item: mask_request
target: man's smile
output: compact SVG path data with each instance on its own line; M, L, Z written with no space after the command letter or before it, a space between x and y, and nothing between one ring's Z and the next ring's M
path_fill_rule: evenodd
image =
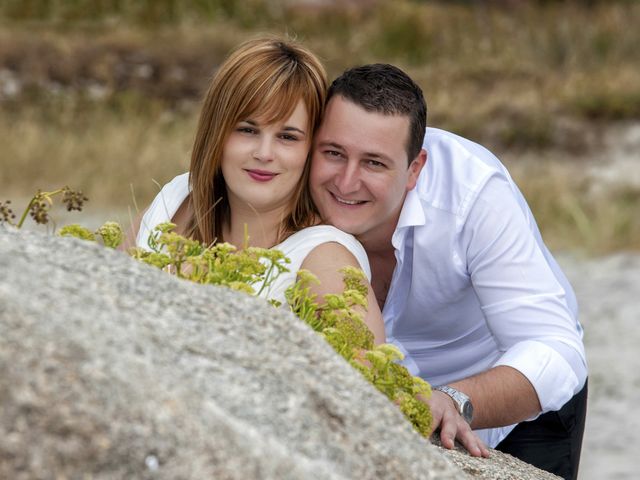
M351 200L340 197L337 195L331 192L329 192L336 201L341 204L346 205L352 206L355 205L360 205L368 202L365 201L359 200Z

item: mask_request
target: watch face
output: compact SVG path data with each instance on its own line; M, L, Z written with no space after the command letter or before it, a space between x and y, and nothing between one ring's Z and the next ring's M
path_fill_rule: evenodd
M470 423L473 417L473 407L470 401L465 401L462 407L462 416Z

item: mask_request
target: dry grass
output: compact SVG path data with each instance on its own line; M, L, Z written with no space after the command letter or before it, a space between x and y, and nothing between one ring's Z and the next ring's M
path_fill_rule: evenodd
M595 2L589 7L577 2L535 2L531 1L446 3L399 0L393 2L369 1L351 2L353 8L337 7L314 8L293 2L258 0L240 2L211 0L135 2L74 0L68 1L7 0L0 10L0 68L18 75L25 85L25 94L34 89L52 87L73 92L99 87L108 95L131 90L170 102L198 98L209 76L230 48L241 40L260 32L288 33L301 39L322 57L332 77L353 64L380 61L399 64L418 80L426 92L434 123L486 142L509 146L540 147L562 144L563 134L553 133L566 117L586 120L640 118L640 28L640 2Z
M152 179L162 183L187 168L199 99L211 74L232 46L259 32L289 33L298 37L322 57L332 77L353 64L381 61L403 66L424 88L429 107L429 124L457 132L514 158L519 151L558 150L573 161L511 165L552 247L578 247L597 252L623 248L640 248L640 194L631 188L594 195L588 181L576 174L598 144L600 134L610 122L640 120L640 2L555 2L513 1L459 2L375 1L331 2L321 9L304 2L202 0L135 2L112 0L5 0L0 6L0 199L23 197L36 188L52 188L64 184L84 189L94 204L120 208L131 204L130 183L134 186L139 203L145 205L158 190Z
M130 184L134 187L139 203L146 204L158 190L153 180L163 184L177 173L188 169L191 144L196 120L192 115L182 115L159 109L136 110L129 103L129 109L124 111L106 109L101 105L95 108L85 106L79 107L68 102L56 102L45 109L41 106L22 109L11 116L0 116L0 142L3 146L1 156L0 182L3 196L23 196L36 189L52 189L65 184L85 191L94 204L121 207L132 203Z
M128 101L129 110L104 109L102 105L92 109L86 105L73 107L69 102L49 106L49 111L43 115L43 107L25 109L11 118L0 115L0 142L3 146L0 174L0 201L9 198L17 200L38 189L52 189L66 184L83 190L92 198L85 211L103 218L82 220L97 225L101 220L116 218L124 224L128 224L127 206L135 212L131 186L138 205L143 209L158 191L155 181L161 184L188 168L189 156L195 124L195 111L188 114L172 113L161 108L133 108L134 102ZM640 249L640 188L625 187L599 191L583 172L585 164L574 160L549 161L553 153L547 152L545 161L510 163L510 170L529 202L547 242L554 249L577 249L597 254L623 249ZM72 217L65 217L64 221L77 221Z
M582 166L574 163L555 163L543 162L538 164L517 165L511 172L531 207L547 244L553 249L559 250L578 249L591 254L601 254L622 250L640 250L640 187L626 186L604 190L596 188L593 181L581 173Z

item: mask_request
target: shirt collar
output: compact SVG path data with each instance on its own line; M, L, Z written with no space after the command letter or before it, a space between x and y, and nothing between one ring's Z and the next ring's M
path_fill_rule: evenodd
M413 226L423 225L427 222L425 216L419 196L415 188L414 188L408 192L405 198L398 222L396 229L396 231L405 228Z
M393 245L397 248L397 244L401 243L404 236L409 227L425 225L426 219L418 193L416 188L412 188L406 195L400 215L392 240Z

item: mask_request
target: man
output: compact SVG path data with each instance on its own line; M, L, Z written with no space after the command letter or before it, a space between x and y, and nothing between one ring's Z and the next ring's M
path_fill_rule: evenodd
M325 221L357 236L369 254L375 294L383 311L387 340L403 350L407 368L436 386L429 404L444 447L452 448L457 438L473 456L489 455L483 441L548 471L573 479L577 474L586 405L586 364L575 296L565 276L543 243L530 210L503 165L486 149L454 134L433 128L426 129L426 106L420 89L404 72L392 66L376 64L350 69L332 83L324 119L315 141L310 180L313 197Z

